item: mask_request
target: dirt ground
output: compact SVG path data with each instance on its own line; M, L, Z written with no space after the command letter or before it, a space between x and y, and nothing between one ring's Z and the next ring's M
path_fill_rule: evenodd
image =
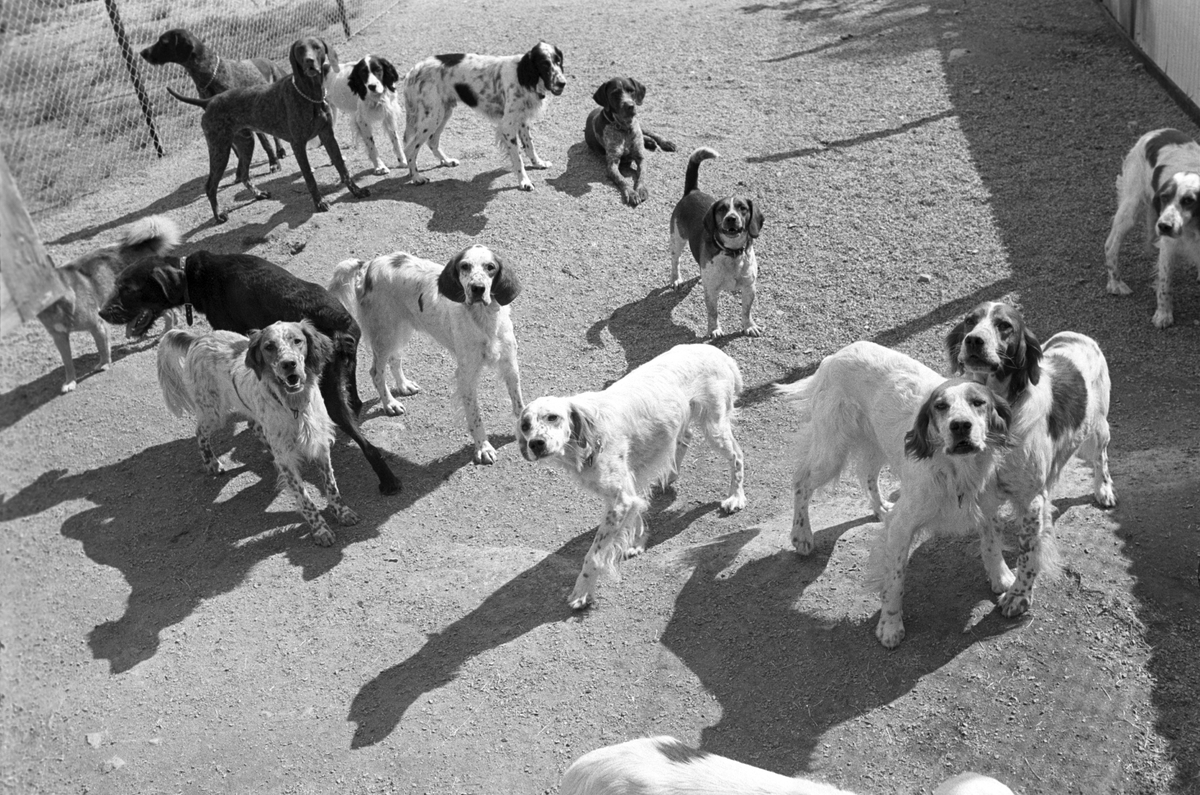
M696 341L705 328L701 289L668 290L667 223L691 148L709 144L722 154L700 171L705 190L751 194L765 210L758 313L768 334L718 343L740 363L747 386L735 428L747 455L747 510L727 518L717 512L725 471L712 450L698 444L673 495L656 497L649 515L653 544L586 614L572 614L565 601L602 507L558 472L520 459L503 388L486 375L485 419L501 458L493 467L472 466L469 438L451 403L452 359L429 340L415 341L406 365L424 388L400 419L382 416L361 357L365 433L393 456L404 491L384 499L358 450L342 437L333 458L346 499L364 518L331 548L316 547L275 488L269 457L241 424L224 444L229 475L202 475L189 422L167 414L153 373L154 340L119 345L115 367L60 398L61 364L40 324L26 324L0 347L0 668L1 782L16 793L554 793L564 768L583 751L636 736L661 733L788 775L808 775L863 794L923 793L965 768L998 776L1019 793L1200 793L1200 635L1196 513L1200 479L1200 288L1187 270L1175 279L1176 326L1153 329L1152 257L1133 240L1125 247L1132 297L1105 294L1102 256L1120 160L1140 133L1163 125L1198 130L1134 58L1091 0L780 2L413 2L339 48L345 57L373 50L406 65L432 52L521 53L542 37L563 48L571 81L535 128L539 150L554 165L521 194L483 121L460 109L442 142L463 163L416 188L398 174L375 178L342 128L347 158L373 196L350 199L321 151L312 155L331 210L315 215L292 158L276 176L254 166L275 199L252 203L240 186L221 189L231 222L214 228L203 192L203 145L36 219L58 258L111 242L127 224L150 213L166 213L186 231L184 250L250 251L322 284L337 261L403 249L442 262L471 241L490 244L520 272L526 290L513 305L526 398L598 388L675 343ZM924 545L911 561L904 644L887 652L873 638L879 602L862 585L872 518L850 481L817 498L818 551L801 560L788 547L790 414L768 387L810 373L823 356L856 339L873 339L941 368L940 338L977 301L1019 292L1028 322L1041 337L1068 328L1095 336L1113 369L1112 468L1121 505L1106 513L1091 501L1087 472L1074 466L1054 495L1065 574L1039 586L1033 612L1017 621L1000 617L970 539L943 539ZM594 87L614 74L635 75L649 87L642 119L681 145L678 154L649 154L650 202L628 209L581 138ZM97 361L89 339L73 340L84 368ZM726 326L737 327L735 298L721 303Z

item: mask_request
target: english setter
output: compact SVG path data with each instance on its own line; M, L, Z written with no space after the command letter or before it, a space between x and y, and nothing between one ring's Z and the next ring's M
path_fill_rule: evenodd
M885 464L898 476L905 453L905 438L921 405L944 377L909 356L868 341L858 341L824 358L814 375L791 384L776 386L776 393L796 403L801 422L795 443L793 482L794 508L790 543L801 556L811 553L815 543L808 509L814 492L838 477L852 459L875 516L882 521L891 506L880 494L877 475Z
M635 739L593 750L576 759L564 774L559 795L854 795L845 790L806 778L791 778L689 746L669 735ZM994 778L974 773L962 773L944 782L935 790L934 795L1014 795L1009 788Z
M719 504L723 512L732 513L745 507L743 454L731 428L734 403L744 384L737 363L722 351L704 344L678 345L638 367L603 391L582 393L569 397L545 396L532 401L520 414L517 434L522 455L529 461L548 460L568 472L584 487L606 501L605 513L568 601L572 609L581 609L594 601L598 576L603 572L615 576L621 559L644 551L648 534L642 514L648 506L647 494L656 481L669 486L677 479L681 463L692 438L691 421L698 421L710 443L730 462L729 495Z
M1155 287L1157 306L1152 322L1157 328L1165 328L1173 324L1173 308L1170 290L1171 265L1177 252L1184 254L1196 265L1200 279L1200 145L1178 129L1160 129L1144 134L1126 156L1121 173L1117 180L1118 206L1105 247L1108 276L1107 292L1126 296L1132 291L1120 277L1118 257L1122 240L1142 215L1144 220L1146 244L1151 247L1157 242L1158 257Z
M436 55L416 64L406 76L404 89L406 113L404 151L413 184L423 184L429 179L420 174L416 166L419 147L426 143L442 166L457 166L459 161L447 157L440 148L440 137L459 99L496 125L497 143L508 153L521 190L532 190L533 186L526 172L521 153L522 147L529 156L530 168L545 169L551 166L537 155L531 134L531 125L543 110L548 93L559 96L565 88L562 50L542 40L524 55L493 56L464 53Z
M497 367L507 387L515 417L519 415L524 404L521 392L516 340L508 306L521 290L515 271L486 246L473 245L456 254L444 267L401 251L367 261L345 260L336 267L328 289L358 318L365 340L375 355L370 371L386 414L402 414L405 410L388 389L386 371L390 367L400 396L417 394L419 386L404 375L401 352L415 330L427 333L453 354L456 361L456 388L475 447L475 464L493 464L497 457L484 428L477 397L479 376L484 366Z
M907 457L899 467L900 498L883 519L883 532L871 552L868 578L878 587L882 598L876 636L886 648L895 648L903 638L902 601L906 568L911 553L928 535L979 528L982 549L994 549L997 554L984 556L984 566L992 583L998 583L1003 576L1000 538L987 536L997 531L991 519L998 507L995 473L1000 453L1007 448L1011 415L1008 403L983 385L970 380L951 379L936 386L917 413L913 426L904 439Z
M280 486L294 498L318 545L329 546L336 537L306 493L299 469L304 461L314 461L322 470L326 500L341 525L355 524L359 518L342 500L333 471L330 455L334 427L318 389L319 375L333 354L333 343L307 320L298 323L278 322L251 333L249 338L227 330L201 334L179 329L168 331L159 342L157 358L158 377L167 407L177 417L189 412L197 417L196 436L204 469L212 475L220 473L220 463L211 446L211 436L231 419L248 419L258 435L270 447Z
M330 78L328 98L333 111L333 121L335 125L338 111L350 114L354 128L367 153L376 175L385 175L390 171L380 156L372 131L375 126L382 126L390 141L401 168L407 167L399 133L402 110L400 99L395 90L400 77L393 64L385 58L369 55L351 64L345 64Z
M1050 494L1068 460L1076 453L1092 465L1094 498L1102 508L1114 507L1117 501L1108 465L1110 378L1104 354L1094 339L1074 332L1057 332L1042 345L1026 325L1018 308L1005 302L983 302L949 333L946 342L951 370L985 384L1008 400L1012 409L1011 435L1013 448L1005 456L998 470L1000 497L1011 502L1021 517L1017 571L1014 576L1003 562L999 549L993 551L996 561L989 561L989 549L984 550L985 567L998 566L1005 591L998 600L1004 615L1012 618L1026 612L1031 605L1034 582L1043 565L1053 565L1055 554Z

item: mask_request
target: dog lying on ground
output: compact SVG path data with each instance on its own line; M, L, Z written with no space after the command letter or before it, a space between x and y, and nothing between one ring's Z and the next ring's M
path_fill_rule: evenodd
M585 488L605 499L606 511L569 599L571 609L582 609L594 601L598 575L602 572L615 576L621 558L644 551L648 534L642 514L649 506L646 496L657 481L669 486L676 481L683 458L692 439L691 422L699 422L707 439L730 464L729 493L719 507L727 514L745 507L743 453L733 434L731 422L735 400L744 385L736 362L717 348L701 344L678 345L637 368L601 392L587 392L568 397L543 396L526 405L518 420L518 440L523 457L530 461L547 460L564 469Z
M718 320L718 299L722 291L737 292L741 299L743 331L747 336L760 336L764 331L751 317L758 276L758 266L753 246L761 231L764 216L751 199L738 195L718 199L697 189L699 163L718 156L713 149L702 147L693 152L687 166L683 196L675 207L670 220L671 286L677 289L682 283L678 261L685 248L689 247L700 267L708 320L708 337L715 338L724 335Z
M526 172L521 153L522 148L529 155L530 168L545 169L553 165L537 156L530 128L545 106L547 93L560 96L565 87L562 50L543 41L523 55L495 56L461 53L436 55L418 63L407 74L404 88L406 113L404 151L413 185L428 183L428 178L420 174L416 165L419 148L426 143L442 166L457 166L459 161L447 157L440 148L440 137L459 99L495 124L497 142L509 155L513 173L518 177L520 190L532 190L533 186Z
M184 306L190 314L192 307L205 314L213 329L246 333L278 321L296 322L309 319L320 332L333 339L334 353L319 384L328 414L360 448L379 479L380 493L391 494L400 491L400 483L389 469L380 450L363 437L355 416L361 407L356 381L356 358L360 329L348 311L321 286L303 280L264 259L249 255L223 255L200 251L182 259L148 258L126 269L118 278L113 294L99 314L111 323L128 323L133 334L142 334L164 310Z
M112 363L109 333L99 314L100 308L113 293L116 277L124 268L145 256L164 255L178 245L180 236L177 226L165 216L150 216L135 223L128 228L119 244L91 251L56 269L68 292L38 313L38 317L49 333L63 361L64 379L60 392L67 393L76 389L77 378L70 342L70 332L87 331L93 336L100 358L96 372L108 370ZM174 314L167 314L166 319L168 329L173 325Z
M253 58L241 60L224 59L214 52L199 38L186 29L177 28L166 31L154 44L143 49L140 54L143 59L153 65L176 63L182 66L193 80L200 98L208 98L230 89L271 83L286 77L286 73L272 62L264 58ZM280 140L275 137L273 147L266 135L258 132L257 137L267 156L271 173L281 168L278 161L287 155Z
M895 648L904 637L902 601L907 563L914 549L932 534L961 532L972 527L979 529L983 548L1001 543L999 538L984 538L984 534L997 531L993 518L1001 503L997 497L996 469L1001 453L1008 448L1011 416L1007 402L983 385L970 380L952 379L937 385L926 400L905 438L906 457L899 467L900 495L896 503L883 519L883 531L870 553L869 578L883 597L875 635L886 648ZM983 557L991 582L997 582L1003 574L995 566L999 556Z
M1173 308L1170 285L1172 263L1177 253L1185 254L1195 265L1200 279L1200 145L1181 131L1167 128L1146 133L1138 140L1127 155L1117 182L1118 205L1105 246L1106 264L1108 275L1107 292L1126 296L1132 292L1121 278L1118 259L1122 240L1136 223L1140 214L1144 219L1146 244L1151 247L1158 241L1158 257L1155 286L1157 306L1152 322L1157 328L1165 328L1173 324Z
M949 333L946 343L951 371L985 384L1011 404L1011 448L998 469L1000 497L1011 502L1020 517L1019 550L1016 575L1007 569L998 549L993 552L999 564L988 561L989 550L985 549L985 566L996 566L1002 571L1005 590L998 601L1004 616L1015 617L1025 613L1031 605L1034 582L1042 568L1052 568L1056 557L1050 494L1066 464L1075 453L1092 465L1095 501L1103 508L1114 507L1117 501L1108 465L1110 379L1106 360L1098 344L1088 336L1072 332L1059 332L1042 344L1026 326L1020 310L1007 302L983 302Z
M607 174L620 191L625 202L634 207L649 198L648 190L642 183L645 172L645 149L673 152L677 149L674 143L642 127L637 117L637 109L645 99L646 87L636 79L619 77L608 80L596 90L593 99L601 107L591 110L585 125L585 141L591 149L605 156ZM620 168L623 163L631 163L637 168L632 187L622 176Z
M201 334L179 329L166 332L158 347L158 376L166 404L175 417L190 413L197 417L196 435L203 467L210 475L220 474L220 464L211 446L211 436L233 419L248 419L271 451L281 486L296 502L318 545L329 546L336 538L306 493L299 468L304 461L312 461L321 467L324 493L340 525L356 524L358 517L342 500L333 471L330 453L334 426L318 393L318 380L333 356L333 343L307 320L296 323L279 322L252 332L249 339L227 330Z
M508 307L521 290L514 270L485 246L473 245L456 254L445 267L400 251L368 261L345 260L336 267L328 289L358 318L366 341L375 353L371 371L385 413L394 416L405 411L387 388L387 370L390 366L400 396L417 394L419 386L403 374L402 350L415 330L428 334L453 354L456 362L456 389L475 445L475 464L493 464L497 453L488 440L477 401L478 381L484 366L497 367L509 391L514 416L519 416L524 403L521 392L516 340Z
M848 791L809 779L788 777L689 746L672 737L660 736L636 739L596 749L576 759L564 775L558 795L854 795ZM1010 789L995 779L974 773L963 773L945 782L935 790L934 795L1014 795Z
M388 136L401 168L408 167L400 140L402 105L395 86L400 77L393 64L385 58L368 55L354 63L342 65L330 78L329 101L333 111L333 123L336 124L338 110L349 114L355 130L367 153L376 175L385 175L390 171L380 156L372 131L375 126L381 126Z
M314 137L319 137L342 181L355 198L369 196L368 189L357 186L347 170L334 133L332 112L326 96L326 81L338 68L336 54L322 39L308 37L295 41L288 52L293 72L290 78L273 83L232 89L207 99L196 99L183 96L168 88L168 92L181 101L204 108L201 124L209 150L209 172L206 189L215 221L223 224L229 218L218 206L217 189L228 162L231 149L236 149L239 159L236 177L257 200L270 197L252 184L249 168L254 146L253 131L266 133L290 142L317 211L326 212L329 206L322 198L309 162L306 145Z

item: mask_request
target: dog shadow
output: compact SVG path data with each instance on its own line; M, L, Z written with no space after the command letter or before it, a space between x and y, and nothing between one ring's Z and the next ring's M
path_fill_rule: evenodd
M496 180L511 174L507 168L498 168L477 174L469 180L454 178L456 167L438 166L421 170L432 178L423 185L412 185L407 170L395 178L384 177L371 186L372 197L425 207L433 213L426 227L430 232L449 233L461 233L473 236L482 232L489 221L486 210L491 201L503 190L518 190L517 185L495 186Z
M603 331L607 330L625 352L627 363L626 372L646 362L677 344L700 342L699 338L690 327L674 322L673 315L674 308L689 295L690 290L698 281L698 277L674 289L669 286L655 289L645 296L615 309L609 317L595 322L585 333L585 340L595 348L604 347Z
M608 185L619 199L620 195L612 185L606 173L604 157L590 149L585 142L577 142L569 147L567 154L567 162L562 173L556 177L545 179L546 183L558 191L575 198L582 197L591 191L593 185Z

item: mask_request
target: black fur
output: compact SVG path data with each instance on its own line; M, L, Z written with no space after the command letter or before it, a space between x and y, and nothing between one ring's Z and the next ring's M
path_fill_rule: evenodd
M1048 420L1048 427L1051 438L1055 441L1081 426L1086 416L1088 397L1087 385L1080 370L1067 358L1062 356L1053 356L1053 379L1051 383L1052 402Z
M506 265L501 258L493 253L493 260L497 267L491 286L491 298L503 307L509 304L521 293L522 286L514 270ZM443 269L438 278L438 292L455 303L466 303L466 295L458 275L459 268L462 262L462 255L467 249L453 257ZM419 298L419 307L423 312L423 306Z
M355 64L347 81L348 87L361 99L366 99L368 92L368 85L369 75L373 73L387 90L394 91L399 78L398 73L393 64L385 58L374 56L366 56Z
M461 252L453 257L443 269L438 278L438 291L448 299L457 303L465 303L466 295L458 276L458 270L461 263Z
M458 65L465 57L465 53L454 53L450 54L440 54L435 56L445 67L452 67Z
M668 742L660 742L656 744L656 748L669 763L686 764L705 759L712 755L704 751L691 747L677 740L672 740Z
M246 333L249 341L244 360L246 366L254 372L255 376L261 380L266 366L265 360L262 354L262 329L251 329Z
M299 323L306 338L306 353L305 362L306 372L322 373L333 357L334 353L334 343L329 337L321 333L310 321L304 320Z
M1145 155L1151 166L1157 167L1159 154L1163 148L1169 145L1181 145L1191 143L1193 138L1176 129L1166 129L1146 142Z
M469 107L474 108L478 106L479 99L473 89L468 85L464 83L456 83L454 86L455 91L461 101Z

